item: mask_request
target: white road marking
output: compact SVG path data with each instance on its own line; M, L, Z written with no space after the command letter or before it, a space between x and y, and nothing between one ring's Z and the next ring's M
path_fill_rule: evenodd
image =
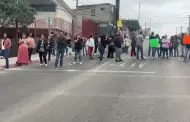
M130 67L132 68L133 67L137 64L135 63L133 63Z
M154 74L157 72L145 71L124 71L110 70L97 70L99 69L93 70L78 70L73 69L71 70L56 70L53 72L82 72L95 73L93 72L100 73L129 73L136 74L134 73L141 74ZM38 72L36 71L43 72L41 71L46 72L51 72L54 70L48 69L21 69L24 71L33 71ZM15 70L13 69L9 69L13 71Z
M118 66L123 67L125 67L123 66L127 63L123 63Z
M141 68L145 66L148 62L147 60L144 64L142 61L139 65L139 68Z
M115 66L117 64L111 64L108 66Z
M111 62L111 60L109 61L104 63L92 70L94 71L98 70L105 66Z

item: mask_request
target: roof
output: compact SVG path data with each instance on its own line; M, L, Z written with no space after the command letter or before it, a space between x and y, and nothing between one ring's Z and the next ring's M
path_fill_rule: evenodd
M102 3L100 4L96 4L86 5L78 6L78 8L88 8L96 6L105 5L114 6L116 6L110 3Z

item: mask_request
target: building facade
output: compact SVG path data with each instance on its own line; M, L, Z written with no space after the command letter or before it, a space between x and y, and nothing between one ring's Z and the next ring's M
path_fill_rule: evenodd
M63 30L69 33L72 33L72 24L73 20L72 11L70 7L63 1L65 0L28 0L31 7L35 8L37 12L36 19L35 23L30 26L33 27L40 28L55 29L55 28Z
M114 26L113 26L115 18L115 6L111 4L107 3L103 3L105 4L98 4L88 5L78 6L78 7L75 11L74 9L75 17L75 25L80 27L81 19L83 17L91 19L97 23L98 24L97 28L98 32L99 35L104 34L108 35L112 35L113 32L111 31L114 31Z

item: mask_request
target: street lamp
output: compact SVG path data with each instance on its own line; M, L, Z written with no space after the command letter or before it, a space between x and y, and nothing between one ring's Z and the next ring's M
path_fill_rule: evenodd
M141 4L146 2L150 0L146 0L139 3L139 8L138 17L138 21L140 21L140 8Z

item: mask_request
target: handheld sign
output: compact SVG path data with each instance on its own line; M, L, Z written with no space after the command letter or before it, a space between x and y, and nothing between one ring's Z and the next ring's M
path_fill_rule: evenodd
M159 40L157 39L150 39L150 47L158 47L159 45Z
M185 35L187 36L184 36L183 41L184 44L187 45L185 44L190 44L190 36L189 35Z

